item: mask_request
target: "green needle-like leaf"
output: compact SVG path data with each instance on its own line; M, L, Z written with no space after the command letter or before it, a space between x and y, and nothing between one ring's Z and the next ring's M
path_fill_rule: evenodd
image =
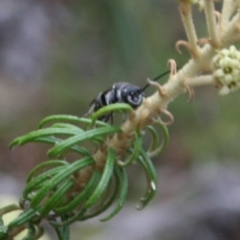
M84 130L75 125L68 123L55 123L51 126L49 127L52 128L63 128L72 129L70 128L82 131L84 131Z
M115 153L113 149L111 148L108 149L108 154L107 159L103 173L100 181L96 188L93 192L91 196L86 203L85 206L86 209L92 206L99 200L106 189L113 174L113 172L115 161Z
M79 212L75 213L73 217L69 218L68 219L64 221L59 223L59 222L54 221L50 221L50 224L55 227L62 227L69 226L71 224L76 222L77 220L78 222L79 217L80 219L82 215L83 216L87 210L85 208L81 208Z
M124 168L118 167L119 168L115 168L116 176L118 179L118 183L120 184L119 189L120 190L118 198L118 202L114 210L107 216L99 220L102 221L106 221L110 219L116 215L122 208L125 202L127 194L128 188L128 179L126 171Z
M146 129L150 132L152 139L152 141L148 151L150 152L155 150L160 144L159 140L159 136L157 132L153 126L147 126Z
M53 137L43 137L39 138L32 140L35 142L39 142L51 144L55 144L59 143L63 141L64 140L59 138ZM89 151L86 148L78 146L72 146L70 149L73 151L78 153L84 156L89 156L91 155Z
M70 240L70 230L69 226L66 226L62 227L55 227L56 232L58 237L58 240Z
M43 236L44 232L44 231L43 227L41 227L38 225L34 227L38 228L36 229L37 231L35 236L33 240L37 240L41 238Z
M4 224L2 217L2 213L0 216L0 226L3 226Z
M82 221L95 217L102 213L110 207L115 200L119 192L120 184L119 180L116 176L116 172L114 170L115 183L113 187L112 184L111 184L108 185L108 189L106 189L105 195L107 195L103 198L101 198L98 204L99 205L94 210L93 212L91 208L90 210L90 213L83 214L76 220ZM110 182L112 183L112 181ZM95 208L95 206L93 207Z
M79 207L82 203L86 201L92 193L96 187L100 179L100 172L96 170L95 170L90 180L84 188L82 192L73 198L73 199L70 203L65 206L54 208L54 211L59 214L63 214L74 210L75 208Z
M34 217L39 216L38 211L39 213L40 207L39 207L35 209L30 209L25 212L24 212L21 214L8 225L8 229L10 229L14 227L20 226L26 223L30 223L33 219Z
M5 226L4 225L3 219L2 218L2 214L0 214L0 239L3 240L7 240L8 238L9 237L7 232L8 228Z
M135 160L136 160L139 154L140 149L142 146L142 139L141 135L136 134L136 140L134 142L134 147L133 151L128 159L124 162L119 160L118 162L117 162L119 166L125 167L130 165Z
M31 132L26 135L19 137L13 140L13 141L10 145L10 149L15 145L17 144L21 146L22 145L27 144L25 143L29 142L33 141L38 138L50 136L55 135L76 135L83 132L81 131L83 130L78 130L71 128L66 129L64 128L48 128L46 129L42 129L34 131Z
M27 236L26 236L21 240L30 240L34 239L36 232L36 230L33 224L29 224L28 227L28 231Z
M60 166L49 170L36 177L29 182L23 192L23 197L26 197L27 199L28 194L32 192L33 191L35 191L45 185L48 184L49 181L52 177L60 172L63 172L66 168L66 166ZM46 181L47 183L44 182Z
M69 165L65 167L65 169L61 171L57 174L43 187L41 189L34 197L32 200L31 205L32 208L36 208L40 203L43 199L45 197L49 194L52 189L58 186L58 184L59 184L74 173L80 170L81 169L86 167L95 163L94 159L90 157L86 157L86 158L78 160Z
M76 116L66 115L53 115L45 118L40 122L39 128L41 128L45 125L51 122L61 121L74 122L72 123L85 124L90 125L92 124L92 120L88 118L80 118ZM95 125L103 127L105 126L109 126L110 125L106 123L101 121L97 121L96 120Z
M50 150L49 149L48 155L51 157L58 155L62 153L74 145L75 145L81 142L99 137L104 135L108 135L108 134L120 132L122 131L120 127L112 126L108 126L110 127L104 127L96 129L89 130L85 132L69 138L65 140L58 144Z
M63 198L65 193L74 185L74 180L72 179L68 179L67 181L60 185L58 189L54 192L43 207L40 212L41 216L47 216L48 213L55 207L56 207L59 202L61 202L62 198Z
M101 108L96 112L91 115L91 118L94 123L95 123L96 120L100 117L108 114L112 112L121 111L128 111L132 110L132 108L129 104L123 103L114 103L116 104L111 104L103 107Z
M1 224L1 216L7 213L17 210L21 209L20 208L19 206L15 204L12 204L5 207L1 208L0 209L0 226Z
M9 239L9 235L7 233L3 232L2 231L0 226L0 239L3 240L8 240Z
M143 149L141 149L140 152L141 156L139 156L138 160L139 162L142 166L145 172L145 174L147 178L147 182L148 186L145 196L140 199L140 203L137 207L138 209L142 209L143 208L152 200L156 193L157 179L157 177L156 172L151 160Z
M47 161L42 163L36 166L36 167L32 169L27 178L27 182L28 182L35 176L33 175L38 175L39 173L39 171L46 170L46 168L60 166L69 165L69 163L65 161L61 160L49 160Z
M169 135L167 127L158 122L155 123L161 128L161 130L163 135L162 139L163 138L162 142L159 147L156 148L149 152L147 152L148 156L151 157L155 156L164 152L166 149L168 145L169 141Z

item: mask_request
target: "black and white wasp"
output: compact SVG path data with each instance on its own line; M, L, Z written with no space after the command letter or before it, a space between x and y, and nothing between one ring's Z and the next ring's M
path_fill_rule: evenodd
M111 88L106 90L106 91L99 93L97 97L90 103L90 107L88 111L84 116L88 116L105 106L116 103L126 103L130 105L133 109L135 109L141 105L145 95L144 91L148 86L149 88L149 84L145 85L142 89L138 86L125 82L118 82L120 83L115 83ZM112 120L112 113L99 117L101 118L98 119L106 122L111 118ZM156 81L162 77L168 74L170 71L168 71L164 73L153 79L153 81Z

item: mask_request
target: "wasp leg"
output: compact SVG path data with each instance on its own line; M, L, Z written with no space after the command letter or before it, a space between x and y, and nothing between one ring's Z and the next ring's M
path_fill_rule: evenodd
M103 121L105 122L108 122L110 118L111 122L112 125L113 123L113 113L112 112L107 115L102 116L97 119Z
M111 125L113 125L113 112L111 112L110 117Z

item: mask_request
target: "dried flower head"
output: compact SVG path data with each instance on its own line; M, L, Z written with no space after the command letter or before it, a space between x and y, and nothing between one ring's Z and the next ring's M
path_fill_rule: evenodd
M219 93L222 95L226 95L230 92L238 90L240 87L240 52L235 48L236 47L231 45L229 49L223 49L219 51L218 51L217 55L213 58L212 64L213 72L213 76L220 82L222 86Z

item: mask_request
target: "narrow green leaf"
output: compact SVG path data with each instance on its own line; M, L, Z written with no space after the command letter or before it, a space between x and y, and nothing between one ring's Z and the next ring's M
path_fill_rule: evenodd
M58 166L69 165L69 163L63 160L49 160L47 161L37 165L36 167L31 170L28 176L26 181L29 182L34 176L35 175L39 174L39 171L41 171L46 168Z
M142 166L145 172L146 177L147 179L147 183L148 185L147 190L145 194L145 196L140 199L140 203L137 207L139 210L144 208L154 197L156 193L157 181L157 175L154 167L151 160L143 149L141 149L140 152L141 156L139 156L138 160L139 162Z
M145 129L146 129L150 132L152 139L151 144L148 151L151 152L149 151L154 151L159 145L160 144L159 139L159 135L155 129L154 127L149 125L149 126L146 127Z
M77 126L69 123L55 123L51 126L49 127L52 128L65 128L69 129L72 128L80 131L84 131L84 130Z
M115 168L116 177L118 178L118 181L120 185L119 188L120 190L118 198L118 202L114 210L107 216L99 220L102 221L107 221L115 216L122 208L125 202L127 196L128 186L128 179L127 174L125 169L120 167L121 168L117 167L119 168Z
M33 240L38 240L39 239L43 236L44 232L44 231L43 227L41 227L38 225L34 227L38 228L37 229L37 234L36 232L35 236Z
M40 123L39 128L41 128L45 125L51 122L58 121L64 121L78 123L82 124L86 124L90 125L92 124L92 120L88 118L84 118L82 117L80 118L76 116L66 115L54 115L44 118ZM110 125L106 123L101 121L97 121L94 123L98 126L104 127Z
M42 137L40 138L34 139L33 142L38 142L50 144L55 144L59 143L63 141L64 140L59 138L53 137ZM88 156L92 155L90 153L86 148L78 146L72 146L70 149L84 156Z
M76 222L81 216L85 214L86 210L87 209L83 208L81 209L76 213L75 213L73 217L69 218L66 220L62 222L50 221L50 224L55 227L62 227L69 226L71 224Z
M9 236L7 232L7 227L3 226L0 226L0 239L3 240L8 240L9 238Z
M116 104L112 104L105 106L101 108L96 112L91 115L91 118L94 123L95 123L96 120L100 117L108 114L112 112L119 111L128 111L132 110L132 108L129 104L123 103L114 103Z
M118 162L117 160L118 165L124 167L128 166L133 163L132 162L136 160L139 154L140 149L142 146L142 138L140 134L139 136L136 132L136 139L134 141L134 147L133 151L128 159L125 161L124 162L119 160Z
M87 219L92 218L102 213L103 212L112 204L116 197L118 192L118 188L120 185L116 183L116 187L114 189L113 193L111 194L107 190L108 195L107 196L107 200L99 203L100 207L93 211L94 210L90 209L90 213L86 215L86 212L89 210L85 208L83 208L71 218L64 222L60 223L55 222L51 222L52 225L57 226L66 226L77 221L82 221ZM108 186L108 188L112 188L112 186ZM117 178L116 180L118 180Z
M85 207L86 209L92 206L99 200L106 189L113 174L113 172L115 161L115 153L113 149L111 148L108 149L108 154L107 159L104 170L103 171L101 179L99 182L99 183L88 200L85 204Z
M74 184L75 183L73 179L69 179L62 184L59 187L51 196L47 201L43 207L40 212L41 216L47 216L48 213L52 210L53 210L54 206L58 206L57 205L62 199L64 195Z
M57 234L58 238L58 240L70 240L70 230L69 226L65 226L63 227L55 227L55 230Z
M68 204L66 206L54 208L54 212L58 213L59 214L63 214L72 211L79 206L88 199L89 195L93 192L100 179L100 172L96 170L95 170L90 180L84 188L82 192L73 198L73 200Z
M6 233L1 232L1 228L0 231L0 239L3 240L8 240L9 239L9 235Z
M91 140L96 138L100 136L107 135L113 133L121 132L122 131L120 127L114 126L110 126L108 127L104 127L96 129L89 130L83 133L69 138L56 145L56 146L49 150L48 155L51 157L58 155L65 151L74 145L87 140Z
M167 127L158 122L156 122L157 124L161 129L163 135L162 139L163 138L162 142L159 147L156 148L151 151L148 151L147 153L149 157L152 157L162 153L165 151L169 143L169 135Z
M27 235L21 240L30 240L34 239L36 232L36 230L33 224L28 224L28 231Z
M1 208L0 209L0 217L5 214L16 210L18 210L21 208L19 206L15 204L12 204L5 207ZM1 226L1 221L0 223ZM0 219L1 220L1 217Z
M83 132L81 131L83 130L78 130L70 128L71 129L59 128L48 128L46 129L42 129L34 131L31 132L23 136L21 136L13 140L10 144L10 149L15 145L20 145L20 146L32 141L36 140L38 138L50 136L55 135L76 135Z
M14 227L20 226L26 223L32 222L30 221L34 219L33 218L37 216L39 217L38 211L40 210L40 207L39 207L35 209L30 209L22 213L9 224L8 227L10 229Z
M3 219L2 218L2 214L0 214L0 239L3 240L7 240L9 236L7 232L8 228L5 226L4 225Z
M38 206L43 199L44 197L48 196L48 195L53 188L57 187L57 185L70 176L81 169L86 167L95 163L94 159L90 157L86 157L86 158L78 160L69 165L65 167L65 169L61 171L52 178L51 181L48 182L48 184L42 187L32 200L31 205L32 208L34 208Z
M105 198L101 198L97 206L94 206L94 210L92 209L90 209L89 213L83 214L76 220L80 221L83 221L94 217L97 216L102 213L106 210L112 205L116 198L119 192L120 184L119 180L116 176L115 170L114 173L115 182L111 181L112 185L108 184L108 188L106 191Z
M32 191L35 191L45 185L48 184L48 181L51 180L52 177L60 172L64 171L66 167L64 166L61 166L57 167L53 168L55 169L50 169L47 171L36 177L29 182L25 188L23 192L23 197L26 197L27 199L27 195ZM44 182L47 181L47 183Z

